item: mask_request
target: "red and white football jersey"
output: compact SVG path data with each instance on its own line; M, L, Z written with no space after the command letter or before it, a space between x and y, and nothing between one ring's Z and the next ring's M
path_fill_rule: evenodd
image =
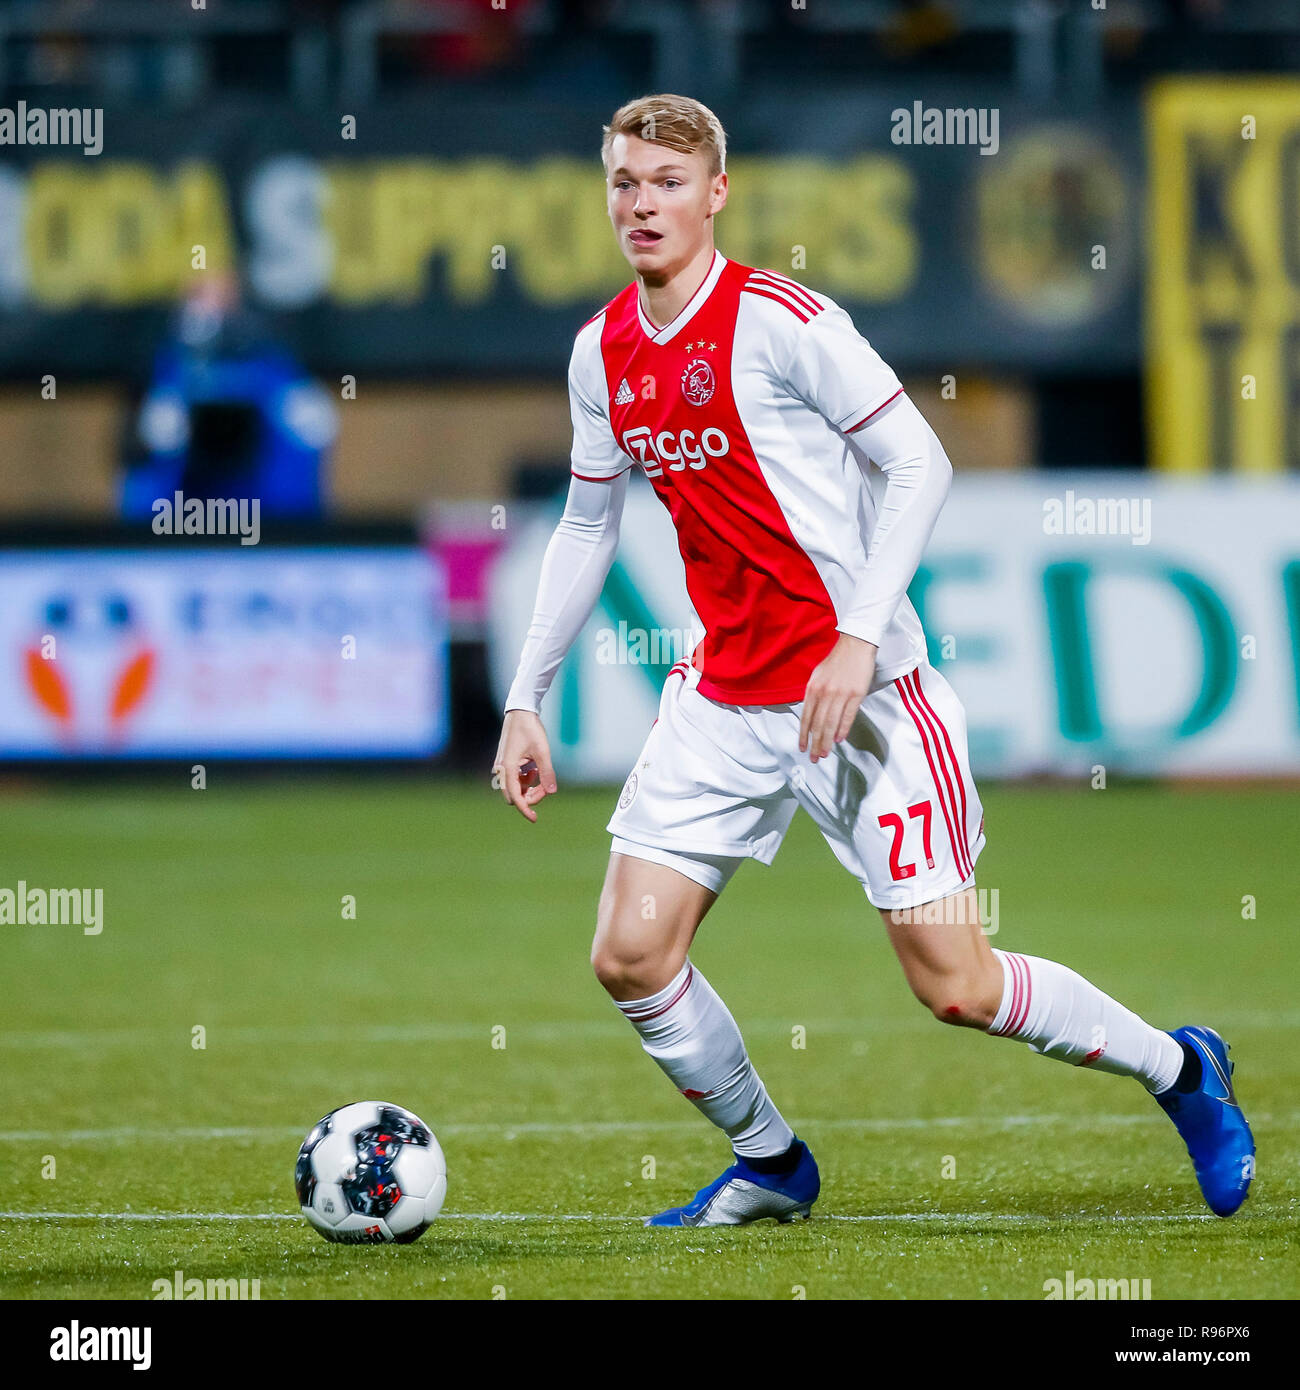
M835 303L780 274L741 265L716 253L704 282L671 324L658 329L645 317L634 281L578 333L568 373L574 437L572 467L577 477L605 480L639 465L669 511L677 532L689 594L706 634L695 654L700 693L727 704L754 705L802 701L810 674L837 640L837 621L863 573L877 510L864 475L866 457L853 434L903 390L896 377ZM915 610L905 596L879 641L875 689L914 667L925 655L924 637Z

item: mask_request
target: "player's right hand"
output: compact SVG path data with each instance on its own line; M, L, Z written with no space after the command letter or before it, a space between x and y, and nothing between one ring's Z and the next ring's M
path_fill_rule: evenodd
M549 750L549 743L539 716L528 710L511 710L506 713L499 745L493 767L493 785L499 788L504 798L532 823L537 820L536 806L545 796L558 790Z

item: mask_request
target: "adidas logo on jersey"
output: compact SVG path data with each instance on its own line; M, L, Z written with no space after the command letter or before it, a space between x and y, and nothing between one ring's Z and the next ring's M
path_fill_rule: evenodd
M634 399L634 395L628 383L626 378L623 377L613 402L618 405L631 403Z

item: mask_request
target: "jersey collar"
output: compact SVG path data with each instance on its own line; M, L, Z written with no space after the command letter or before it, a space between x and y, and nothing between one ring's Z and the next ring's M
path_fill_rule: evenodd
M727 259L715 249L712 262L702 283L687 303L675 318L662 328L657 328L647 317L642 306L638 289L636 297L638 318L643 331L648 338L657 345L666 344L687 325L708 299L727 263Z

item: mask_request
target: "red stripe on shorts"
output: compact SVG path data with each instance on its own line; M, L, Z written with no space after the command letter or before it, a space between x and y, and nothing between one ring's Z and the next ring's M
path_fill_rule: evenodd
M961 765L957 758L948 732L942 720L931 706L922 688L920 680L920 671L918 667L913 674L916 694L926 709L930 712L942 733L959 791L961 800L961 817L962 843L969 874L973 869L969 854L967 804L963 777L961 771Z
M948 803L944 796L934 758L931 752L930 739L926 726L911 701L911 691L905 675L893 682L898 689L903 703L916 726L928 762L952 848L954 859L959 871L966 877L961 860Z
M972 872L965 832L964 803L964 789L962 793L963 815L958 815L958 795L953 789L953 777L960 788L961 778L955 769L951 769L940 741L940 732L946 733L921 692L918 669L903 678L933 738L936 756L943 775L952 811L953 821L959 833L955 835L954 851L957 865L964 878L969 877Z

